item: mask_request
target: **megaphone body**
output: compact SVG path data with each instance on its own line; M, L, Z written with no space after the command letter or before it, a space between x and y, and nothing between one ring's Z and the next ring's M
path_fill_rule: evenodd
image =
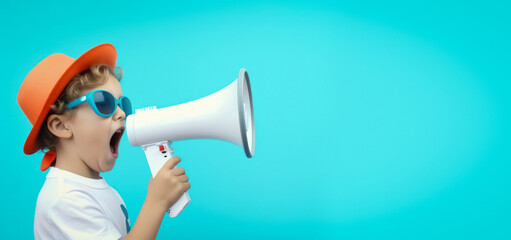
M171 158L174 151L170 146L171 142L188 139L215 139L230 142L243 148L247 157L251 158L254 154L255 138L254 118L251 89L248 74L245 69L241 69L237 79L229 85L221 90L204 98L174 106L158 109L152 107L136 111L136 113L128 116L126 122L127 135L132 146L142 146L150 167L153 178L166 161ZM175 217L191 202L187 191L168 211L170 217Z

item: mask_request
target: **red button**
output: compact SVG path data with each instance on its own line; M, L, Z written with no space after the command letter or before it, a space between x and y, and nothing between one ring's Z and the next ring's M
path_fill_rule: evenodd
M163 152L164 150L165 152L165 149L163 145L159 145L159 151Z

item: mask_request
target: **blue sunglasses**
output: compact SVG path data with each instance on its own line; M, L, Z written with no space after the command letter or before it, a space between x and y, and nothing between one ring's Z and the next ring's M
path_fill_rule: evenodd
M119 99L115 98L112 94L107 91L103 90L94 90L82 96L65 106L71 109L85 102L87 102L96 114L102 117L108 117L114 114L118 104L125 113L127 117L129 115L132 113L132 108L131 101L127 97L123 96Z

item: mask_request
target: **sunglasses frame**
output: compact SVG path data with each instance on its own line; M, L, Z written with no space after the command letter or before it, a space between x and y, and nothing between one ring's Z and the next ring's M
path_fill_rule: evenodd
M115 96L109 92L105 90L94 90L82 96L66 105L67 108L73 108L83 103L87 102L94 112L98 115L102 117L109 117L115 113L118 105L126 114L126 116L130 115L132 113L132 109L129 109L129 114L124 108L122 102L125 99L127 99L131 106L131 102L128 97L123 96L122 95L120 99L115 98ZM94 100L94 94L97 92L105 92L105 93L110 95L114 100L115 105L114 106L114 111L109 114L104 114L99 111Z

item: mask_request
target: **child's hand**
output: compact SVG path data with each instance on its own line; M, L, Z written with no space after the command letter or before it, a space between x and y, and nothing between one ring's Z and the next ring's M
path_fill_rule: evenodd
M185 175L185 171L182 167L173 168L182 160L178 157L174 156L165 163L163 167L159 170L157 174L154 178L150 180L148 188L147 198L151 203L163 208L162 210L165 211L173 205L191 186L189 182L188 183L189 178Z
M184 169L180 167L173 169L181 160L179 157L173 157L167 161L154 178L150 180L146 200L142 208L132 229L124 239L134 239L138 240L143 239L156 239L156 236L165 212L190 188L190 184L188 182L188 178L185 174Z

